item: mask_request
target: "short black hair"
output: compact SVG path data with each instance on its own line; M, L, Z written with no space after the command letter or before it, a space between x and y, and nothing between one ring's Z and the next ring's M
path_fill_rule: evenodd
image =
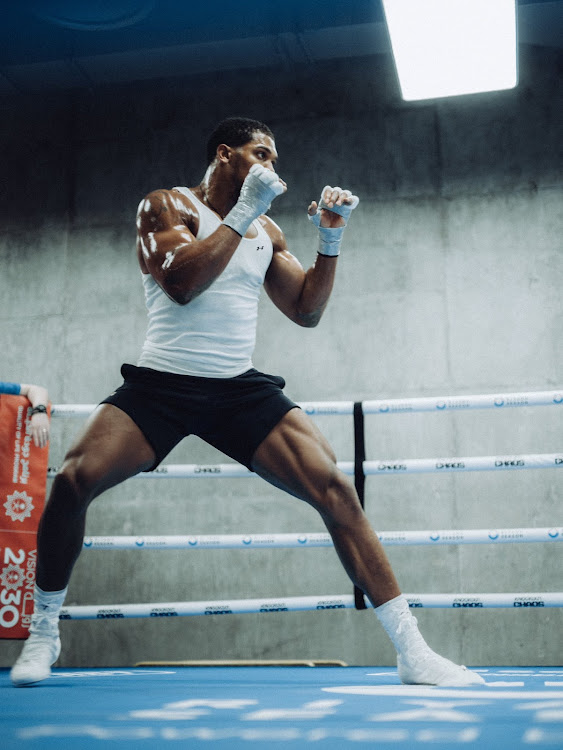
M211 164L215 158L218 146L223 143L234 148L244 145L253 139L254 133L259 132L263 133L273 138L273 134L270 128L260 121L248 118L240 117L229 117L218 124L213 131L210 136L207 143L207 158L208 164Z

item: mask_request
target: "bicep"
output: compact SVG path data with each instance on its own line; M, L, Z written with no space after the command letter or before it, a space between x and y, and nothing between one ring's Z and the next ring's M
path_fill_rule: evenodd
M192 233L184 226L177 225L166 230L150 231L140 237L140 250L143 262L147 269L159 284L163 283L179 254L188 250L195 239Z
M138 245L139 260L142 269L148 271L167 294L171 294L167 284L169 273L179 254L188 250L195 237L184 220L183 206L177 202L180 200L173 196L167 191L155 191L147 196L139 206L137 217Z

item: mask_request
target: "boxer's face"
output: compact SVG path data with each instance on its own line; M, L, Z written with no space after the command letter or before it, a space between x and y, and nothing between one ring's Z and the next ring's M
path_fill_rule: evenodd
M278 156L274 140L269 136L258 131L254 135L251 141L241 146L231 149L231 154L230 161L237 179L241 186L252 165L257 163L274 172Z

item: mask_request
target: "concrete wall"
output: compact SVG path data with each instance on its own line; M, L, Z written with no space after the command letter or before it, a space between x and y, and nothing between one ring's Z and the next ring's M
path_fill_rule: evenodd
M362 201L348 228L333 299L319 328L301 330L282 317L264 296L254 365L287 378L287 393L297 400L363 399L552 389L562 387L562 122L561 55L525 46L521 51L521 82L516 90L434 103L401 103L389 60L377 58L325 63L303 69L231 73L98 90L1 101L0 270L1 379L47 384L54 403L96 403L119 384L121 361L135 362L145 329L144 303L134 251L134 217L138 200L152 188L197 184L203 173L205 136L220 117L241 113L267 121L275 131L280 155L279 171L290 187L270 213L285 228L291 249L306 266L314 260L317 240L304 212L326 182L352 187ZM128 665L146 659L337 658L352 664L393 664L393 651L372 612L343 612L62 623L62 665ZM67 604L101 604L351 593L350 583L330 550L84 552L72 578ZM87 534L208 533L322 531L322 523L311 509L254 478L227 480L132 480L95 501L87 520ZM561 476L555 469L518 472L369 477L366 489L367 512L378 530L559 526ZM506 411L367 417L368 459L558 452L562 449L561 411L540 407ZM391 548L389 552L405 593L562 591L560 544ZM450 657L468 664L561 664L562 610L421 611L418 618L431 645ZM320 416L316 421L332 441L341 460L353 459L352 419ZM188 438L169 457L169 463L212 463L226 460L196 438ZM79 420L55 420L49 463L57 466L80 425ZM11 664L21 644L0 642L0 664Z

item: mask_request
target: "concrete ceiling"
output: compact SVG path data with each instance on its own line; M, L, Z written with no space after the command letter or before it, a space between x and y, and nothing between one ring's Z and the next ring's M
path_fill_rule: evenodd
M81 88L214 71L241 69L258 69L274 65L299 66L333 58L347 58L391 53L380 0L212 0L36 0L17 0L7 8L4 4L0 32L0 95L60 89ZM518 0L518 31L520 43L563 48L563 0Z

